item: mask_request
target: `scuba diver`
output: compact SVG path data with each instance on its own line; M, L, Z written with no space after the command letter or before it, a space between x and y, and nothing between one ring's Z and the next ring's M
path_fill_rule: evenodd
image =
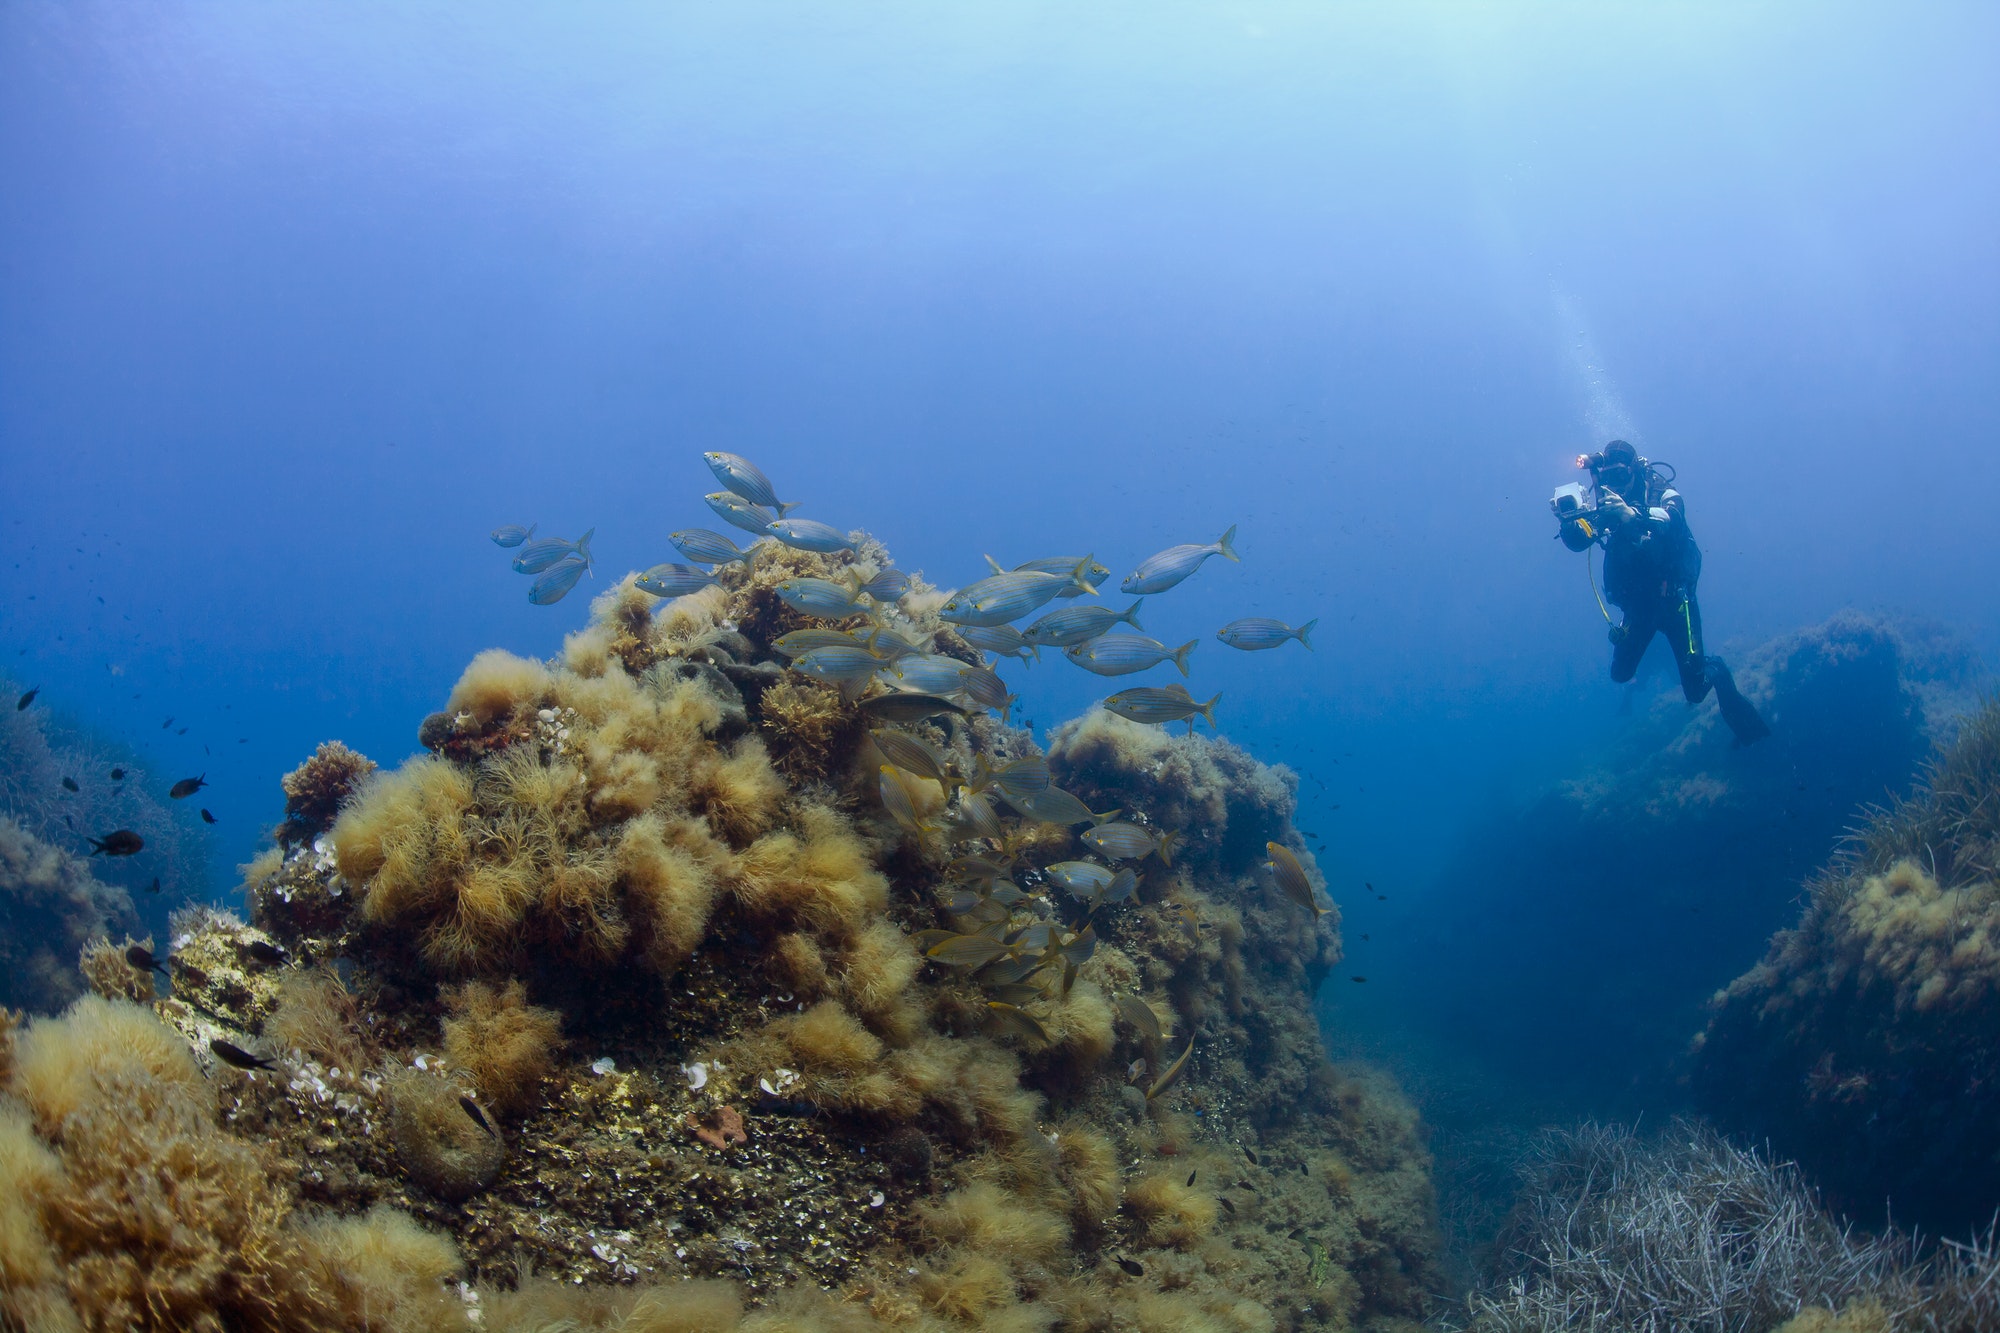
M1550 504L1561 525L1559 536L1568 549L1582 553L1599 544L1604 548L1604 596L1623 611L1623 623L1611 627L1613 682L1630 683L1655 635L1664 634L1673 650L1684 695L1692 706L1713 692L1737 748L1769 736L1769 727L1738 689L1722 659L1704 654L1696 589L1702 557L1688 527L1672 466L1642 459L1631 444L1614 439L1600 453L1577 456L1576 465L1591 472L1592 485L1570 484L1558 489Z

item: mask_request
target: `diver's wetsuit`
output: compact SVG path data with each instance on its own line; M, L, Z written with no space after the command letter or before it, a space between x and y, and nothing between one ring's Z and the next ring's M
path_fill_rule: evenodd
M1624 612L1623 624L1615 630L1611 677L1618 684L1632 680L1655 634L1664 634L1673 650L1684 695L1690 704L1701 702L1712 689L1737 745L1747 745L1769 734L1768 727L1737 689L1723 660L1704 654L1696 590L1702 558L1686 522L1682 496L1644 463L1622 497L1636 511L1633 517L1605 532L1605 589L1607 598ZM1601 492L1608 495L1613 488L1601 483Z

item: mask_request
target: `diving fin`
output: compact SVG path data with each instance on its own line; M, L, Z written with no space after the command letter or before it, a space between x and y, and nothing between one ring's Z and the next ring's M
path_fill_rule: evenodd
M1770 735L1770 728L1747 698L1740 693L1727 666L1718 658L1711 657L1706 661L1705 673L1714 690L1721 716L1734 735L1733 748L1745 747Z

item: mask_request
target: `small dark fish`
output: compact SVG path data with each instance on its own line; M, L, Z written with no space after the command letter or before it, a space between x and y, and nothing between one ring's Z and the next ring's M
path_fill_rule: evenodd
M1245 1146L1244 1151L1247 1159L1254 1165L1258 1165L1258 1158L1254 1151Z
M217 823L216 817L206 808L200 808L200 816L205 823L212 825Z
M109 777L112 781L122 781L126 776L126 771L121 767L110 769Z
M1218 1201L1228 1214L1234 1216L1236 1209L1232 1201L1227 1196L1220 1196Z
M250 1070L256 1069L275 1070L277 1065L267 1059L261 1058L231 1043L218 1038L212 1038L209 1043L210 1049L219 1059L239 1069Z
M1316 842L1320 840L1320 835L1311 831L1300 829L1303 836Z
M1116 1262L1121 1269L1128 1275L1134 1277L1143 1277L1145 1273L1143 1266L1138 1261L1125 1257L1119 1257Z
M30 707L38 695L41 687L37 686L29 689L18 697L16 707L17 711L24 711Z
M469 1096L459 1095L459 1103L468 1115L479 1127L490 1135L497 1137L497 1133L479 1106Z
M1310 1170L1308 1166L1305 1162L1299 1162L1299 1168L1301 1175L1310 1175Z
M1356 983L1364 983L1369 979L1365 976L1355 975L1350 977L1350 980Z
M169 793L171 799L178 800L191 796L206 785L205 774L197 777L182 779L173 785Z
M80 787L73 778L66 776L61 779L61 785L69 792L76 793L80 791Z
M137 971L157 971L163 976L169 975L168 971L146 947L134 944L125 951L125 959Z
M133 855L144 849L144 839L134 831L120 829L107 834L101 839L86 838L93 846L92 856L101 854L114 857Z
M1194 1185L1198 1174L1198 1170L1191 1171L1186 1181L1186 1186L1191 1187Z
M155 876L152 880L150 884L146 886L145 892L152 893L159 893L161 890L161 883L159 877Z
M1370 935L1363 933L1359 938L1364 941L1370 941Z
M287 954L283 949L267 941L254 940L244 946L244 952L256 961L271 966L283 965L287 959Z
M170 729L175 719L171 716L163 722L162 727L163 730Z
M182 736L186 735L189 729L188 727L181 727L174 733L178 736Z
M1375 892L1375 886L1370 882L1364 881L1364 888L1370 892Z

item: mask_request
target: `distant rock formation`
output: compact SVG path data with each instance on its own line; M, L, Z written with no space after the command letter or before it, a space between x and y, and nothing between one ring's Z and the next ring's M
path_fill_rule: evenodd
M53 1014L82 994L85 984L77 963L84 944L97 935L138 933L139 923L127 891L95 881L86 863L34 837L14 820L0 815L0 1006Z
M1896 1219L1951 1233L1987 1224L2000 1197L2000 990L2000 699L1968 720L1913 794L1883 809L1814 883L1799 924L1774 936L1765 958L1715 997L1708 1028L1697 1038L1692 1056L1694 1088L1716 1118L1801 1160L1840 1205L1878 1219L1886 1202Z
M1455 857L1439 895L1456 909L1440 916L1427 960L1435 969L1430 1020L1451 1038L1546 1087L1563 1084L1589 1095L1598 1111L1616 1111L1635 1080L1654 1101L1708 994L1751 961L1761 941L1793 914L1799 883L1822 863L1862 807L1908 785L1926 755L1976 703L1984 674L1973 650L1943 629L1849 611L1766 643L1735 663L1738 683L1772 725L1771 739L1737 750L1712 704L1690 711L1676 692L1665 696L1589 770L1475 830Z

